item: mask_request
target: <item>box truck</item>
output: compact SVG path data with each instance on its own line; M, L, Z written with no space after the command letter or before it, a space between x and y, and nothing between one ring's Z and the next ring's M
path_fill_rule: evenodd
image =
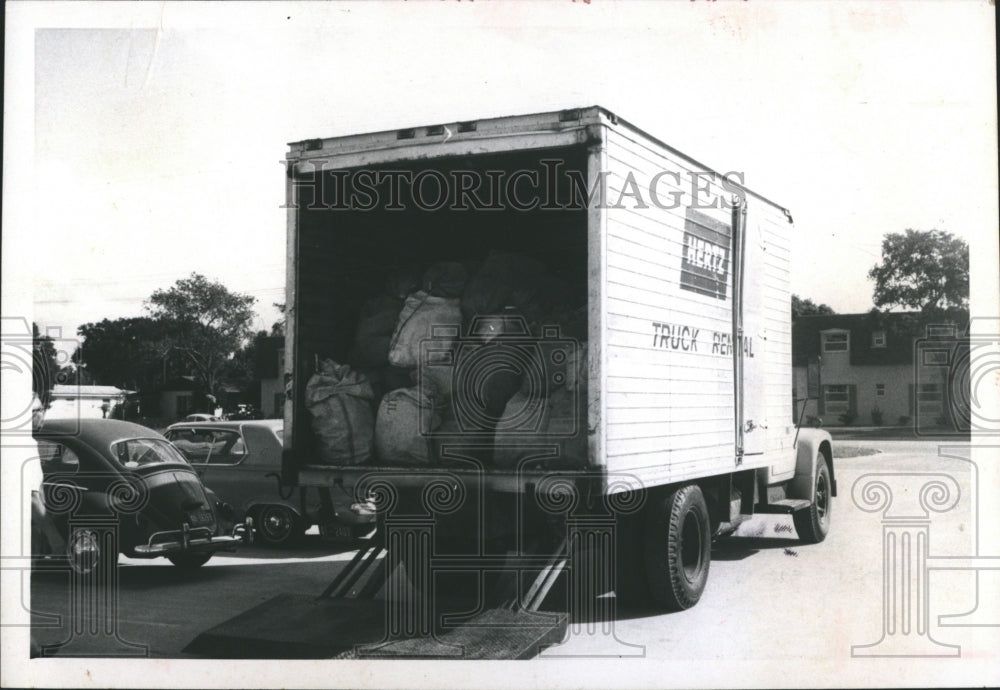
M829 531L836 476L830 437L823 430L797 427L792 392L790 288L792 217L788 210L746 187L743 173L710 169L601 107L460 122L292 143L286 157L287 259L283 488L319 497L325 507L319 522L332 524L348 500L374 503L379 529L325 594L337 597L368 598L393 575L424 599L418 620L441 593L474 592L481 612L537 610L547 595L585 608L603 592L673 610L694 606L707 584L711 542L756 513L789 513L803 542L821 542ZM442 620L416 622L407 636L442 638ZM383 330L371 326L378 298L390 300Z

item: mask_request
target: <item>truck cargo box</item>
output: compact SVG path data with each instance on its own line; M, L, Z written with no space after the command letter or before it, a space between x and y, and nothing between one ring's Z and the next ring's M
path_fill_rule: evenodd
M557 468L598 476L602 491L614 492L636 482L648 487L760 467L770 483L791 479L794 469L789 277L792 218L785 209L744 187L742 174L721 175L600 107L448 124L293 143L287 155L287 237L286 378L284 482L329 485L347 475L380 469L416 475L442 465L468 470L498 489L521 490L531 472ZM443 402L411 403L424 423L417 460L401 466L374 455L363 465L323 465L305 398L310 379L329 361L354 366L371 380L375 418L384 395L393 390L451 387ZM441 261L460 265L480 294L458 299L461 319L435 325L420 343L421 365L410 370L355 357L360 323L372 324L373 304L401 305L407 296L386 294L403 285L419 295L421 276ZM499 399L513 405L487 425L472 423L489 405L489 365L462 381L455 372L494 345L495 371L520 370ZM484 268L513 255L528 275L509 279L517 289L482 297ZM469 312L471 302L498 307L493 313ZM431 375L443 367L452 378L445 385ZM384 349L391 336L383 332L370 339ZM495 352L528 352L527 359L505 358ZM505 336L491 341L483 333L497 327Z

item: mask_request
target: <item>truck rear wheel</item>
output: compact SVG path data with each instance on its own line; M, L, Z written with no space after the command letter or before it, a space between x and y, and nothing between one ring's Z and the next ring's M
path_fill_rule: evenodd
M812 502L808 508L793 513L793 521L797 532L801 540L806 543L818 543L823 541L829 532L831 520L831 482L829 468L824 456L819 455L814 490L814 496Z
M711 541L708 507L700 487L693 483L672 490L664 497L649 504L644 541L644 567L651 596L656 604L673 611L688 609L698 602L706 585L709 572Z

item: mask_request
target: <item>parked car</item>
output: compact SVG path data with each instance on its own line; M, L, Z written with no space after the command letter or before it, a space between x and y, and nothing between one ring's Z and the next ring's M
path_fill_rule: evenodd
M174 424L167 428L165 435L184 455L200 475L205 484L234 506L236 517L250 517L262 543L275 546L292 543L311 526L319 524L323 535L347 539L356 538L370 531L374 521L374 513L363 504L355 503L352 495L347 488L337 494L330 507L334 513L333 520L320 520L322 507L318 492L284 491L278 481L281 471L283 420L244 420Z
M205 413L195 413L186 416L183 421L188 422L196 422L219 421L221 417Z
M138 424L116 420L70 419L48 420L33 432L41 458L46 519L51 519L66 543L66 557L77 572L91 572L104 563L116 563L120 553L133 558L167 557L177 567L188 569L200 567L219 550L230 550L251 537L248 526L235 522L233 508L204 486L186 458L159 433ZM108 526L117 534L117 554L101 553L113 541L108 538Z
M238 404L236 410L225 415L225 420L255 420L260 418L259 414L253 406L249 404Z

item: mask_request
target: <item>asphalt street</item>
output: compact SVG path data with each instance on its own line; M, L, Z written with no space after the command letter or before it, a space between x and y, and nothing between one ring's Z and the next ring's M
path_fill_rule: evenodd
M985 475L969 462L969 450L939 441L837 441L838 448L873 447L880 453L835 460L838 495L833 504L833 527L825 543L804 546L797 538L790 516L761 515L742 525L736 535L714 545L708 586L699 604L688 611L669 614L648 610L622 610L611 627L571 627L569 638L549 654L716 661L745 659L813 661L817 670L864 663L856 646L874 643L885 637L886 615L894 597L885 593L887 565L883 557L886 534L901 511L909 511L910 522L924 515L930 557L968 557L977 553L977 530L984 515L978 483ZM72 612L69 574L37 572L29 576L34 638L41 645L73 644L53 653L97 654L138 653L156 657L184 657L183 648L202 632L280 593L319 594L354 553L326 543L309 533L300 547L280 551L252 545L232 554L219 554L197 572L184 574L162 559L151 561L120 559L116 635L96 634ZM926 592L927 614L911 610L909 642L926 643L922 649L963 656L991 653L1000 647L1000 610L988 610L987 595L977 591L977 572L965 570L932 570L919 586ZM942 625L938 616L960 614L977 608L993 626L967 627ZM877 504L886 490L892 494L891 509ZM920 507L933 504L940 512Z

